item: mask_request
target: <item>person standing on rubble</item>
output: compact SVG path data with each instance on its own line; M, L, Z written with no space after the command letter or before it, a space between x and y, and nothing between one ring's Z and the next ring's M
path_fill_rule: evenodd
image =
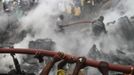
M63 27L64 23L63 25L64 16L62 15L60 15L57 20L57 23L56 24L58 28L55 30L58 32L63 32L64 34L64 28Z
M105 33L107 33L104 22L102 21L104 21L104 17L102 16L100 16L98 20L97 18L97 20L93 22L92 27L92 31L95 36L97 36L101 35L101 33L107 34Z
M96 44L93 44L93 45L90 49L87 56L90 57L94 59L96 59L101 55L100 52L97 47Z

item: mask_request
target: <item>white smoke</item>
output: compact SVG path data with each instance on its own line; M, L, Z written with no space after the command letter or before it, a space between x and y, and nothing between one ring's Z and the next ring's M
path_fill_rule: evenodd
M9 24L13 24L14 23L15 24L17 20L14 16L4 13L1 13L0 16L0 35L3 36L7 34L2 35L6 30L7 32L7 27ZM12 58L9 54L1 54L0 57L0 67L1 65L0 69L0 73L6 73L10 71L10 69L13 69L14 68L13 63L14 65ZM0 43L0 45L1 47L7 45L4 43ZM18 60L21 61L21 60L22 59ZM2 39L1 41L3 41Z
M70 3L66 0L62 0L64 1L59 0L52 0L54 1L46 0L41 0L39 5L34 9L29 12L27 16L24 16L21 20L22 24L25 30L26 29L32 29L34 34L35 34L35 37L29 39L27 38L25 42L21 43L19 43L21 47L22 45L23 47L23 43L27 42L28 44L28 39L30 42L33 38L33 40L40 38L50 38L56 42L56 50L61 50L61 51L70 53L78 55L80 52L81 54L79 55L86 55L88 51L94 43L98 45L99 46L102 42L104 45L103 47L99 47L103 50L104 48L104 52L106 52L110 50L115 50L120 47L126 47L126 44L123 40L122 42L122 37L117 35L118 36L115 36L116 30L117 32L116 28L118 28L118 24L117 23L112 26L106 26L108 33L108 35L107 36L103 36L98 39L95 39L95 40L90 36L92 35L85 36L83 33L83 32L71 30L69 31L65 34L57 33L54 31L56 26L56 21L58 17L58 15L64 13L62 12L64 9L64 2L67 4L66 2ZM121 0L116 2L120 2L116 4L118 5L112 6L110 9L109 9L106 11L104 11L105 23L112 21L117 20L121 17L125 15L131 16L133 15L132 13L133 5L131 5L132 1L133 0ZM62 9L58 7L58 5L61 1L63 4L63 5ZM112 0L110 0L114 3L116 3ZM109 43L110 42L109 46L107 43ZM25 44L26 48L28 47Z
M105 16L105 23L116 20L123 16L128 16L129 17L134 16L133 12L134 14L134 4L133 6L134 1L132 0L115 0L117 1L111 0L112 6L111 4L111 8L106 11L105 10L103 15ZM116 5L115 6L115 4L116 4Z
M6 55L4 54L3 55L0 55L0 58L1 60L0 60L0 63L2 63L2 64L0 64L1 67L0 67L0 71L1 73L6 73L10 71L10 69L9 66L12 66L13 65L13 60L12 60L12 57L9 54L6 54ZM4 59L3 59L4 58ZM4 64L3 64L4 63Z
M117 1L113 0L110 0L111 5L109 4L111 7L109 9L102 11L104 12L100 14L103 15L105 19L104 18L104 23L106 24L110 22L114 22L115 20L115 23L110 25L106 25L106 28L108 32L108 35L99 39L102 41L105 41L103 42L104 44L104 51L105 49L104 53L106 51L119 49L120 48L127 48L127 44L128 44L125 40L124 42L124 37L120 36L120 31L119 29L121 25L118 24L118 19L121 17L126 16L130 17L134 15L133 12L134 14L133 8L134 10L134 4L133 6L134 1L132 0L115 0ZM110 44L107 44L108 43Z
M98 47L101 44L99 43L103 43L104 45L103 47L99 47L100 50L101 48L104 52L108 52L111 50L115 50L120 47L126 47L126 44L123 40L122 42L122 37L114 35L114 33L116 33L118 25L117 23L112 26L106 26L106 27L108 31L108 35L99 37L99 39L94 39L90 33L91 32L87 32L88 35L87 35L83 32L79 31L81 30L85 27L89 27L87 26L79 26L83 28L78 28L74 26L73 28L69 30L64 34L55 32L56 24L57 19L59 15L64 13L65 14L63 11L65 10L66 4L68 7L70 3L71 4L73 3L68 1L70 0L40 0L39 5L35 8L28 12L26 16L24 16L20 19L22 27L22 30L32 30L31 33L31 34L27 34L26 38L21 42L17 44L15 44L15 48L28 48L28 45L29 41L38 39L43 38L50 38L54 41L56 42L56 49L54 50L59 50L70 54L74 54L80 56L86 56L89 50L92 46L93 44L97 44ZM121 17L125 15L129 16L133 16L134 8L133 4L134 2L133 0L120 0L117 6L112 6L112 8L107 10L108 11L104 11L105 23L116 20ZM34 37L30 35L33 34L34 34ZM60 4L58 3L63 2ZM68 28L65 29L69 29L69 26ZM116 0L111 0L114 1ZM89 28L90 30L90 25Z
M29 11L27 16L24 16L21 20L22 23L21 24L23 25L23 29L32 29L32 31L35 35L35 37L33 39L44 38L50 38L55 41L57 45L57 49L60 50L68 50L72 48L77 44L76 40L73 38L75 38L71 33L70 36L65 34L57 33L55 32L56 26L56 22L59 15L65 13L63 12L68 5L69 7L69 2L70 4L72 3L66 0L52 0L54 1L46 0L41 0L39 5L33 10ZM77 36L79 37L78 33L73 33L76 34L76 38ZM32 39L30 37L29 41L33 40ZM72 39L72 43L71 41ZM74 43L76 44L73 44Z

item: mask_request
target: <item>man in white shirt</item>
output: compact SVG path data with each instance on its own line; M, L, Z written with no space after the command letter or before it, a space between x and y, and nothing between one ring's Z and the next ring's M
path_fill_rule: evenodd
M63 29L64 23L63 25L64 16L62 15L61 14L57 20L57 24L56 22L58 29L57 27L56 31L61 32L65 33L64 32L64 27Z

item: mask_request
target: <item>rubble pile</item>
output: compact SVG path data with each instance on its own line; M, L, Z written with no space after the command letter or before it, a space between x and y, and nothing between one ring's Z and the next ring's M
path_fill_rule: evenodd
M133 49L134 49L132 45L131 47L131 45L134 40L133 38L134 38L133 34L134 32L134 21L130 18L129 18L126 16L120 18L115 22L118 22L118 26L119 26L117 34L123 38L125 42L127 41L129 47L127 47L131 49L126 49L128 48L124 49L123 48L121 49L117 49L116 52L112 52L108 53L103 52L103 50L99 50L96 46L95 44L95 46L93 45L91 49L90 48L88 56L89 58L92 57L92 58L97 60L101 59L112 63L116 63L128 65L132 65L134 61L132 58L134 57Z
M39 49L50 50L54 50L55 42L50 39L38 39L35 41L30 41L29 44L29 48Z
M41 63L45 63L45 64L51 60L52 59L48 57L44 57L40 55L36 56L31 55L27 55L27 57L22 60L25 61L21 64L22 68L23 69L27 71L28 72L33 73L31 72L37 73L41 70L39 69L42 69L43 66L40 64L39 63L40 62ZM30 41L29 44L29 48L36 49L52 50L54 50L55 44L56 46L55 42L50 39L38 39L34 41ZM37 60L35 59L38 59L40 61L38 62Z

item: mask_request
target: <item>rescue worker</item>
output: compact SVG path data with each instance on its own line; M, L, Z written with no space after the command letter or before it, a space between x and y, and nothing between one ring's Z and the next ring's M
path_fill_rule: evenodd
M60 15L57 21L57 27L58 27L56 31L61 32L65 33L64 32L63 24L64 16L62 15Z
M107 33L104 22L102 21L104 21L104 17L102 16L100 16L98 20L97 18L97 20L93 22L92 29L92 31L95 36L99 36L101 33L105 33L106 34Z
M95 59L99 57L100 53L95 44L94 43L92 47L91 47L87 56L92 58Z

